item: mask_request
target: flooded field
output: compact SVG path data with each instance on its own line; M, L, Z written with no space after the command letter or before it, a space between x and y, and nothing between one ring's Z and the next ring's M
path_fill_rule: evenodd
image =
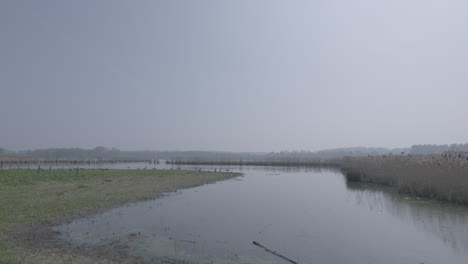
M339 171L304 168L260 167L184 166L171 167L162 163L156 168L179 169L227 170L244 173L243 177L175 192L160 199L130 204L89 218L78 219L66 225L55 227L61 238L81 248L112 245L134 256L139 256L147 260L167 258L205 263L290 263L252 244L255 241L299 263L416 263L465 263L468 258L468 208L439 204L398 195L383 189L355 184L347 184Z

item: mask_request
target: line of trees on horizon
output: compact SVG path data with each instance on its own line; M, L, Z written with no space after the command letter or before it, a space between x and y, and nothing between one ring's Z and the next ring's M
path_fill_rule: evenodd
M47 159L170 159L191 158L221 160L234 160L287 159L335 159L350 156L358 157L361 156L395 154L440 154L449 151L457 151L468 152L468 143L465 144L437 145L432 144L414 145L409 148L399 148L395 149L379 148L357 147L331 149L312 152L310 151L291 151L269 152L260 152L256 153L250 152L232 152L210 151L123 151L115 147L109 148L99 146L92 149L74 148L54 148L19 151L12 151L4 148L0 148L0 156L20 157L24 158Z

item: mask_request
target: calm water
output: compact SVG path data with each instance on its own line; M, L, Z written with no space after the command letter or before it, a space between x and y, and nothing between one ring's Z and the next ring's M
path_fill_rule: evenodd
M164 256L185 260L192 260L203 263L283 263L287 262L253 245L251 241L256 241L300 263L386 263L390 264L403 263L468 263L468 209L459 207L436 204L393 194L380 189L347 184L340 173L334 171L291 168L247 167L217 167L245 173L243 177L176 192L157 200L134 203L90 218L80 219L56 228L63 238L79 245L96 245L117 244L128 245L127 249L130 254L143 257L149 260ZM195 166L181 166L190 170ZM214 167L202 166L213 171Z

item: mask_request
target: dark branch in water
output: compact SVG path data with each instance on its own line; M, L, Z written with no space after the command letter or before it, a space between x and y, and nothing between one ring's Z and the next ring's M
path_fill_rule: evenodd
M262 248L266 251L274 255L284 259L290 262L290 263L297 264L298 264L297 262L290 259L282 255L275 251L269 249L259 243L255 241L252 242L252 243L257 246Z

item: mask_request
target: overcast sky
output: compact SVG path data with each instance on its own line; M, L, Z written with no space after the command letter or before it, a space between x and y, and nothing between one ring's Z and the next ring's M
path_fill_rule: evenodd
M99 145L123 149L259 151L308 150L356 146L400 147L423 144L468 143L468 2L464 0L385 0L223 1L219 0L205 1L142 1L91 1L1 0L0 5L0 146L11 150L56 147L78 147L91 148Z

